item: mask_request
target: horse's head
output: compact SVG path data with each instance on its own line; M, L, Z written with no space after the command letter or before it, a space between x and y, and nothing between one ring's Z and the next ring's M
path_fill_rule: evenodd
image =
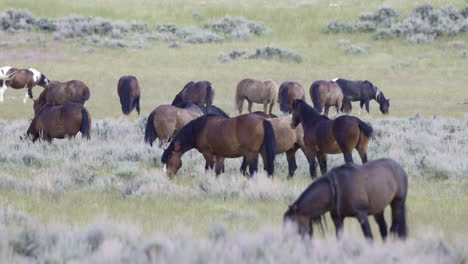
M292 225L295 229L301 236L305 236L307 235L312 236L313 232L313 230L312 221L310 217L301 215L298 213L299 209L297 204L292 204L294 205L290 205L288 209L284 215L284 224L287 225L287 224Z
M164 165L164 172L170 177L171 177L176 174L181 167L182 166L182 162L181 158L182 154L181 148L179 143L176 143L172 142L169 147L165 150L162 156L161 160Z
M35 100L33 98L33 105L34 113L37 114L43 105L41 98L40 96L39 98Z
M41 73L41 76L37 84L40 86L44 87L45 88L49 85L50 81L45 75Z
M389 105L390 99L385 98L384 94L376 87L377 91L378 91L376 95L376 100L379 104L379 108L382 113L384 114L388 114L389 112L390 103Z
M293 101L292 106L292 112L291 110L292 116L292 121L291 126L292 128L296 128L299 124L300 122L301 108L301 104L305 102L304 101L299 99L297 99Z

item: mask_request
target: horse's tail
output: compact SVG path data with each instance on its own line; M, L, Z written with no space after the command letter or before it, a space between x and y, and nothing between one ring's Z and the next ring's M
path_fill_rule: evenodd
M157 133L154 127L154 116L155 112L152 112L148 117L146 126L145 131L145 142L151 146L153 145L153 143L157 136Z
M90 133L91 119L88 111L83 107L81 113L82 111L82 117L80 131L82 133L82 137L85 138L90 139Z
M212 97L213 93L212 95L213 90L211 84L212 83L208 83L208 85L206 89L206 106L208 106L212 105L213 95Z
M404 239L408 236L408 232L406 214L406 201L403 201L401 204L400 213L401 211L399 218L397 228L397 233L400 238Z
M291 111L291 110L289 106L288 93L289 88L286 84L281 91L281 98L279 104L280 102L280 110L284 113L290 113Z
M320 100L320 96L319 92L320 82L314 82L312 85L312 93L311 95L314 108L320 113L322 112L322 106Z
M88 100L89 100L90 96L90 91L88 87L86 86L85 85L86 89L84 89L84 91L82 95L82 99L83 103Z
M373 129L371 125L367 123L362 121L363 120L359 120L359 127L362 132L369 138L371 137L373 133Z
M277 148L276 143L275 134L272 126L270 122L266 120L263 120L264 134L264 139L263 146L265 153L266 160L264 160L265 168L266 169L269 176L272 176L274 173L274 162Z
M122 111L125 115L129 115L132 110L133 106L133 99L131 95L131 82L133 78L129 77L125 78L123 83L122 86L122 94L120 98L121 105Z
M346 113L350 113L352 110L352 105L350 99L343 95L342 105L340 111Z
M238 85L236 90L235 101L235 105L237 109L239 112L240 114L242 111L244 99L244 96L241 94L239 85Z

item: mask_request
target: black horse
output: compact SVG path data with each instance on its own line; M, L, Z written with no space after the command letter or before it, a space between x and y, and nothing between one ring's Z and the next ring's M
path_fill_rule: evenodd
M388 114L390 105L389 103L390 99L385 98L384 93L376 86L368 80L360 81L353 81L340 78L338 78L331 80L338 84L342 90L345 97L352 101L360 101L361 110L364 104L366 109L369 114L369 101L373 99L379 103L380 107L380 111L384 114Z

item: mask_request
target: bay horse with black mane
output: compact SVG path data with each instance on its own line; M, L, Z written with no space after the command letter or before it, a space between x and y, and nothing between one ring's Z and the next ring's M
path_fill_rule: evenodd
M129 115L134 108L140 116L140 88L138 80L135 76L123 76L119 79L117 89L120 100L122 112L126 115Z
M0 102L4 101L3 95L5 91L9 88L20 89L26 88L28 89L24 99L24 104L28 97L33 99L32 88L37 85L44 87L50 82L44 74L33 68L25 69L19 69L8 66L0 67Z
M83 105L90 97L90 91L88 87L82 82L77 80L73 80L66 82L62 82L54 81L49 83L36 101L35 99L33 107L36 114L42 106L46 104L58 105L62 105L68 103L78 103Z
M385 98L384 93L376 86L368 80L360 81L354 81L338 78L332 80L339 85L343 92L344 96L348 98L351 101L360 101L361 110L364 105L369 114L369 103L372 99L378 102L380 111L384 114L388 114L390 105L389 103L390 99Z
M186 84L182 90L176 96L171 104L171 105L179 107L182 103L187 102L193 102L204 105L208 106L212 105L214 98L215 92L212 85L209 81L203 81L195 82L191 81Z
M75 103L67 103L67 104L56 106L49 104L44 105L38 112L33 119L27 131L27 136L31 138L34 143L39 137L51 143L53 138L70 138L75 137L78 132L82 132L82 139L90 139L90 135L91 119L89 113L83 105Z
M295 99L300 99L305 100L305 93L303 88L299 83L295 82L284 82L280 85L278 93L278 100L279 106L281 111L286 114L290 114L291 113L291 109L292 103Z
M325 175L327 168L327 154L334 154L343 153L345 162L353 162L352 154L352 150L356 148L361 158L362 163L367 163L367 153L368 143L373 131L370 125L355 117L345 115L332 120L320 113L304 101L300 100L293 101L292 120L291 126L294 128L300 124L302 124L304 131L305 154L309 161L310 167L310 174L312 178L316 178L316 170L315 157L318 160L322 174Z
M284 215L284 222L293 224L301 235L313 235L313 224L318 224L323 230L322 219L326 212L330 212L336 231L337 238L341 235L343 228L343 221L345 217L354 217L358 219L365 237L369 239L373 239L367 215L373 215L378 225L382 240L386 240L388 233L387 224L384 217L384 209L390 204L392 215L392 223L390 229L390 233L395 235L402 239L406 238L408 234L406 215L406 201L408 189L408 181L406 172L398 163L390 159L379 159L370 161L362 166L349 163L333 169L325 176L320 178L312 183L287 210Z
M206 162L205 167L206 170L215 167L215 173L218 175L224 172L224 158L230 158L245 157L249 170L250 175L253 175L257 170L256 162L258 154L261 153L268 175L272 176L274 172L274 162L276 151L275 135L271 123L260 116L255 114L246 114L231 118L227 118L216 115L205 115L196 119L191 121L179 131L167 149L163 153L161 160L169 176L175 175L182 165L181 157L186 152L194 148L198 150L204 157Z
M330 106L335 106L337 114L341 112L347 113L351 112L352 106L350 100L346 97L344 95L341 89L338 84L332 81L318 80L313 82L309 90L311 99L314 107L320 114L324 108L324 115L328 116Z

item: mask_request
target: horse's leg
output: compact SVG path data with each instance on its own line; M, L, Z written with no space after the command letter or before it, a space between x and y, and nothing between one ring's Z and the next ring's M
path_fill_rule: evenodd
M384 240L385 242L387 237L388 231L388 229L387 224L384 217L384 212L382 211L383 212L374 215L375 220L377 223L379 227L380 234L381 234L383 242Z
M237 107L240 115L241 113L242 115L243 108L244 98L240 99L241 98L237 98Z
M363 143L362 135L361 138L359 142L359 144L356 148L360 156L361 160L363 164L367 162L368 158L367 157L368 138L365 143L364 141Z
M390 229L390 233L397 235L401 238L406 238L407 234L406 220L404 204L405 202L406 201L400 198L396 198L391 202L392 216L392 223Z
M368 219L368 216L366 211L360 211L356 216L360 224L365 237L369 239L373 240L373 236L372 233Z
M273 109L275 103L274 100L270 103L269 112L270 115L272 113L272 109Z
M327 171L327 154L322 152L318 152L317 154L317 158L321 171L322 176L326 176L325 175Z
M140 98L139 96L136 100L136 104L135 102L136 105L135 105L138 115L140 115Z
M297 168L296 160L295 158L295 154L298 148L296 147L294 147L286 152L286 154L288 165L288 179L292 179L292 178L294 175L295 171Z
M264 113L267 113L268 103L265 103L263 106Z
M339 238L340 238L343 230L343 217L340 217L335 215L331 215L333 223L334 223L336 232L336 237Z
M249 172L251 178L258 170L258 156L256 157L250 162L249 167Z
M327 104L324 108L324 115L327 116L328 116L330 106L328 105Z
M368 114L369 114L369 104L370 100L368 98L365 102L365 107Z
M2 86L0 89L0 103L3 103L4 102L4 98L3 95L7 89L8 87L5 82L4 80Z
M248 104L248 110L250 114L252 112L253 102L248 99L247 98Z
M248 165L245 157L243 157L242 163L240 169L241 173L245 176L246 176L247 170L246 172L247 168L247 164Z
M216 156L216 160L215 171L216 176L217 176L223 172L224 170L224 160L225 158L220 156Z
M213 169L214 165L214 160L215 158L213 154L208 152L205 152L201 154L204 156L206 162L205 165L205 171L208 171L209 169Z
M309 164L309 169L310 175L312 179L315 179L317 175L316 172L316 162L315 157L316 159L316 153L310 150L310 148L306 147L306 151L304 152L308 160Z

